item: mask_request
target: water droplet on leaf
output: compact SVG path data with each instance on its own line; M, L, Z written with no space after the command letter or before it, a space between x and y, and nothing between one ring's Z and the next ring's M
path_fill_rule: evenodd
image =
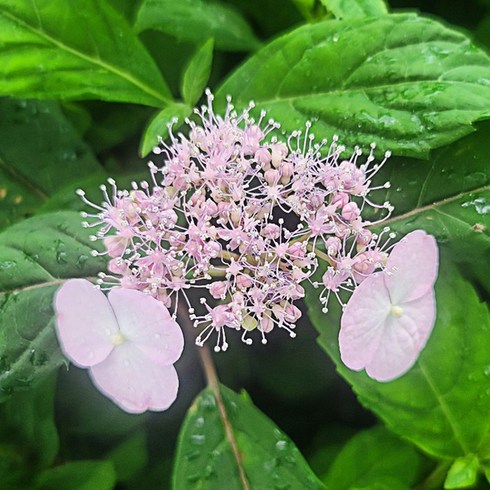
M193 445L197 445L202 446L205 442L205 436L201 434L195 434L191 436L191 442Z

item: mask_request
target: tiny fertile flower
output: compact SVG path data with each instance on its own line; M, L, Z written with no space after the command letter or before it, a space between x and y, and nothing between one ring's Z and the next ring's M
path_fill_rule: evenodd
M141 413L147 410L160 411L167 409L176 399L178 388L178 377L173 365L181 355L184 343L182 332L163 304L146 294L132 289L113 288L107 296L85 279L72 279L63 284L56 294L55 301L57 334L64 354L77 366L89 369L90 376L99 390L127 412Z
M341 321L341 329L339 335L339 344L342 361L351 369L358 371L364 369L370 377L379 381L390 381L402 375L412 367L426 343L434 325L436 312L435 297L433 287L437 276L438 266L438 249L435 239L420 229L410 233L393 247L384 271L376 272L368 277L356 288L345 309Z
M170 308L183 301L198 332L195 342L200 346L212 336L217 339L215 350L227 350L227 331L240 331L245 344L252 344L251 332L256 331L264 344L268 333L274 329L283 329L293 338L301 312L294 303L304 297L305 290L300 283L307 281L322 289L321 302L325 311L331 294L339 299L339 290L352 290L372 273L384 267L387 256L380 235L373 234L368 228L386 219L392 211L390 203L375 204L368 193L381 187L372 185L373 178L389 156L389 151L381 162L375 164L374 143L364 159L359 148L345 157L345 148L338 144L336 136L328 146L326 139L316 142L309 121L303 131L294 131L279 142L276 134L281 124L267 118L263 110L257 120L252 117L253 103L241 113L235 111L230 98L223 116L214 113L212 93L207 91L207 104L195 110L195 121L186 120L187 131L175 135L169 124L169 140L154 149L157 163L149 162L150 180L132 184L132 190L118 190L113 179L109 179L110 188L101 186L106 201L100 206L87 200L82 190L77 191L84 202L95 209L95 213L81 213L87 219L83 226L97 229L91 240L101 240L105 246L105 252L92 252L109 256L108 273L100 272L100 287L109 289L115 285L144 292ZM329 271L320 284L311 279L318 267L320 254L329 264ZM377 222L363 220L362 213L370 208L376 208ZM388 181L381 188L389 187Z

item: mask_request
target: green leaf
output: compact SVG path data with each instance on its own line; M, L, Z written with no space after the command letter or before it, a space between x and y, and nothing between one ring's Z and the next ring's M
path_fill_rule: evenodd
M318 489L323 488L314 475L293 443L268 419L256 409L245 393L238 395L221 385L220 389L222 400L218 399L209 388L204 390L196 400L188 412L180 433L173 474L173 488L184 490L189 489L208 489L225 488L229 490L245 488L243 478L247 480L249 487L255 490L267 490L271 488L285 488ZM229 429L233 441L240 456L238 462L225 428ZM241 479L240 468L243 472Z
M446 479L444 483L444 489L454 489L472 487L477 482L479 466L478 458L472 454L455 460L449 471Z
M291 0L291 3L295 5L298 10L307 21L312 22L316 21L322 18L329 16L325 8L321 3L316 0Z
M490 186L486 186L480 190L464 193L433 204L416 209L413 214L409 213L387 222L391 228L403 235L416 229L423 229L437 237L442 247L450 252L453 259L462 264L464 272L473 277L490 293L490 263L488 259L490 251Z
M328 316L322 315L317 295L308 290L306 297L311 320L320 333L319 343L333 359L339 372L353 387L360 401L379 416L392 431L413 442L429 454L444 458L457 458L473 453L483 460L490 455L490 419L486 416L490 399L490 367L487 344L483 339L487 338L490 331L490 317L487 306L481 303L472 286L461 277L447 259L442 256L436 285L437 317L433 333L414 367L406 374L392 382L382 383L372 380L363 372L355 372L348 369L341 363L337 340L340 312ZM337 309L332 301L331 310Z
M189 106L193 107L201 96L209 79L213 57L214 40L211 38L202 45L197 51L191 60L184 73L182 84L182 96Z
M305 18L308 18L310 12L314 10L316 2L316 0L291 0L291 1L302 14Z
M110 490L114 488L116 483L116 474L110 461L76 461L66 463L60 466L48 469L41 473L37 479L35 490Z
M56 383L56 377L52 376L28 392L19 393L12 397L0 407L0 417L1 423L0 432L1 438L7 442L15 441L26 455L25 462L32 466L39 468L50 466L53 462L59 450L59 439L54 418L54 395Z
M174 121L173 130L178 129L184 122L185 118L189 116L192 112L192 108L184 104L171 104L165 109L156 114L149 123L143 134L140 144L139 153L141 157L146 157L159 142L159 137L166 139L169 134L168 124Z
M246 106L251 99L256 102L257 110L266 109L269 115L279 121L286 132L302 129L307 120L315 120L314 132L322 138L338 134L341 143L351 148L358 144L365 147L375 140L379 150L390 150L395 154L427 157L429 149L444 145L472 131L472 122L490 116L490 57L474 46L463 34L447 28L434 20L410 14L340 21L331 20L301 27L273 41L236 70L221 87L216 96L217 104L224 106L225 94L233 94L236 106Z
M145 432L141 430L131 437L126 440L109 453L107 457L112 462L115 469L118 481L126 481L130 479L145 468L148 462L148 451L146 445L146 436Z
M323 481L327 488L338 490L352 490L362 488L371 488L375 485L388 479L392 480L393 489L395 485L408 489L416 482L420 468L420 457L416 450L410 445L406 444L383 427L377 427L356 434L342 449L336 458Z
M6 443L0 442L0 476L3 487L7 490L24 490L26 487L26 482L29 478L29 471L26 467L22 458L22 451L8 442Z
M362 17L379 16L388 13L385 1L383 0L321 0L321 2L329 11L333 13L336 18L351 18Z
M49 102L18 100L3 98L0 102L0 189L0 228L34 213L37 208L58 190L69 183L93 174L103 174L103 170L90 150L63 114L57 102Z
M405 234L415 229L424 229L436 236L441 246L449 250L453 259L464 265L465 270L472 275L490 292L490 264L487 258L490 252L490 177L487 171L490 154L490 147L487 143L490 136L490 122L479 123L478 131L446 147L433 151L429 162L402 158L391 158L379 173L373 185L381 185L389 179L391 187L382 191L378 191L373 201L380 202L390 201L395 208L395 215L386 222L390 227L401 234ZM376 213L369 216L365 212L365 218L376 219Z
M208 3L201 0L181 0L177 2L173 0L144 0L138 12L135 28L139 32L150 29L155 29L175 37L180 41L186 41L201 44L211 37L215 39L217 50L246 51L258 48L259 42L248 24L236 10L226 5L218 3Z
M89 240L90 231L81 227L79 214L74 212L60 212L34 217L7 228L0 236L0 402L16 391L29 388L52 372L64 362L55 334L52 308L53 296L58 286L66 279L74 277L92 277L105 268L105 260L100 257L93 258L90 252L98 244Z
M166 84L150 56L135 35L125 19L103 0L15 0L0 0L0 93L22 97L44 98L97 99L137 103L159 107L163 106L172 99Z
M483 190L490 184L490 176L487 171L490 158L490 147L487 143L490 137L490 120L477 124L479 130L449 145L431 152L429 161L392 157L377 175L374 185L380 185L388 180L392 184L389 189L378 191L375 199L380 202L389 201L395 208L394 219L399 220L398 216L407 213L416 213L418 208L432 205L450 199L456 199L460 194Z

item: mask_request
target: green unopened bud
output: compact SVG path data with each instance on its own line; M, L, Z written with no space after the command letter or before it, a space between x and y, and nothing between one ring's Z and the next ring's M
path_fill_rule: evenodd
M254 330L257 326L258 322L255 317L249 315L244 318L242 326L245 330L250 331Z

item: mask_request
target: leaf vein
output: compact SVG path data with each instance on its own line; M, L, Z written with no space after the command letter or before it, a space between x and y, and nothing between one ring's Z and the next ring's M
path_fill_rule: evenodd
M147 85L143 82L132 75L111 64L104 61L99 58L88 55L58 40L42 30L28 24L14 15L4 11L0 14L14 23L26 29L55 46L83 60L92 64L97 65L110 72L127 81L150 96L159 100L165 104L169 102L167 98L163 97L160 93Z

